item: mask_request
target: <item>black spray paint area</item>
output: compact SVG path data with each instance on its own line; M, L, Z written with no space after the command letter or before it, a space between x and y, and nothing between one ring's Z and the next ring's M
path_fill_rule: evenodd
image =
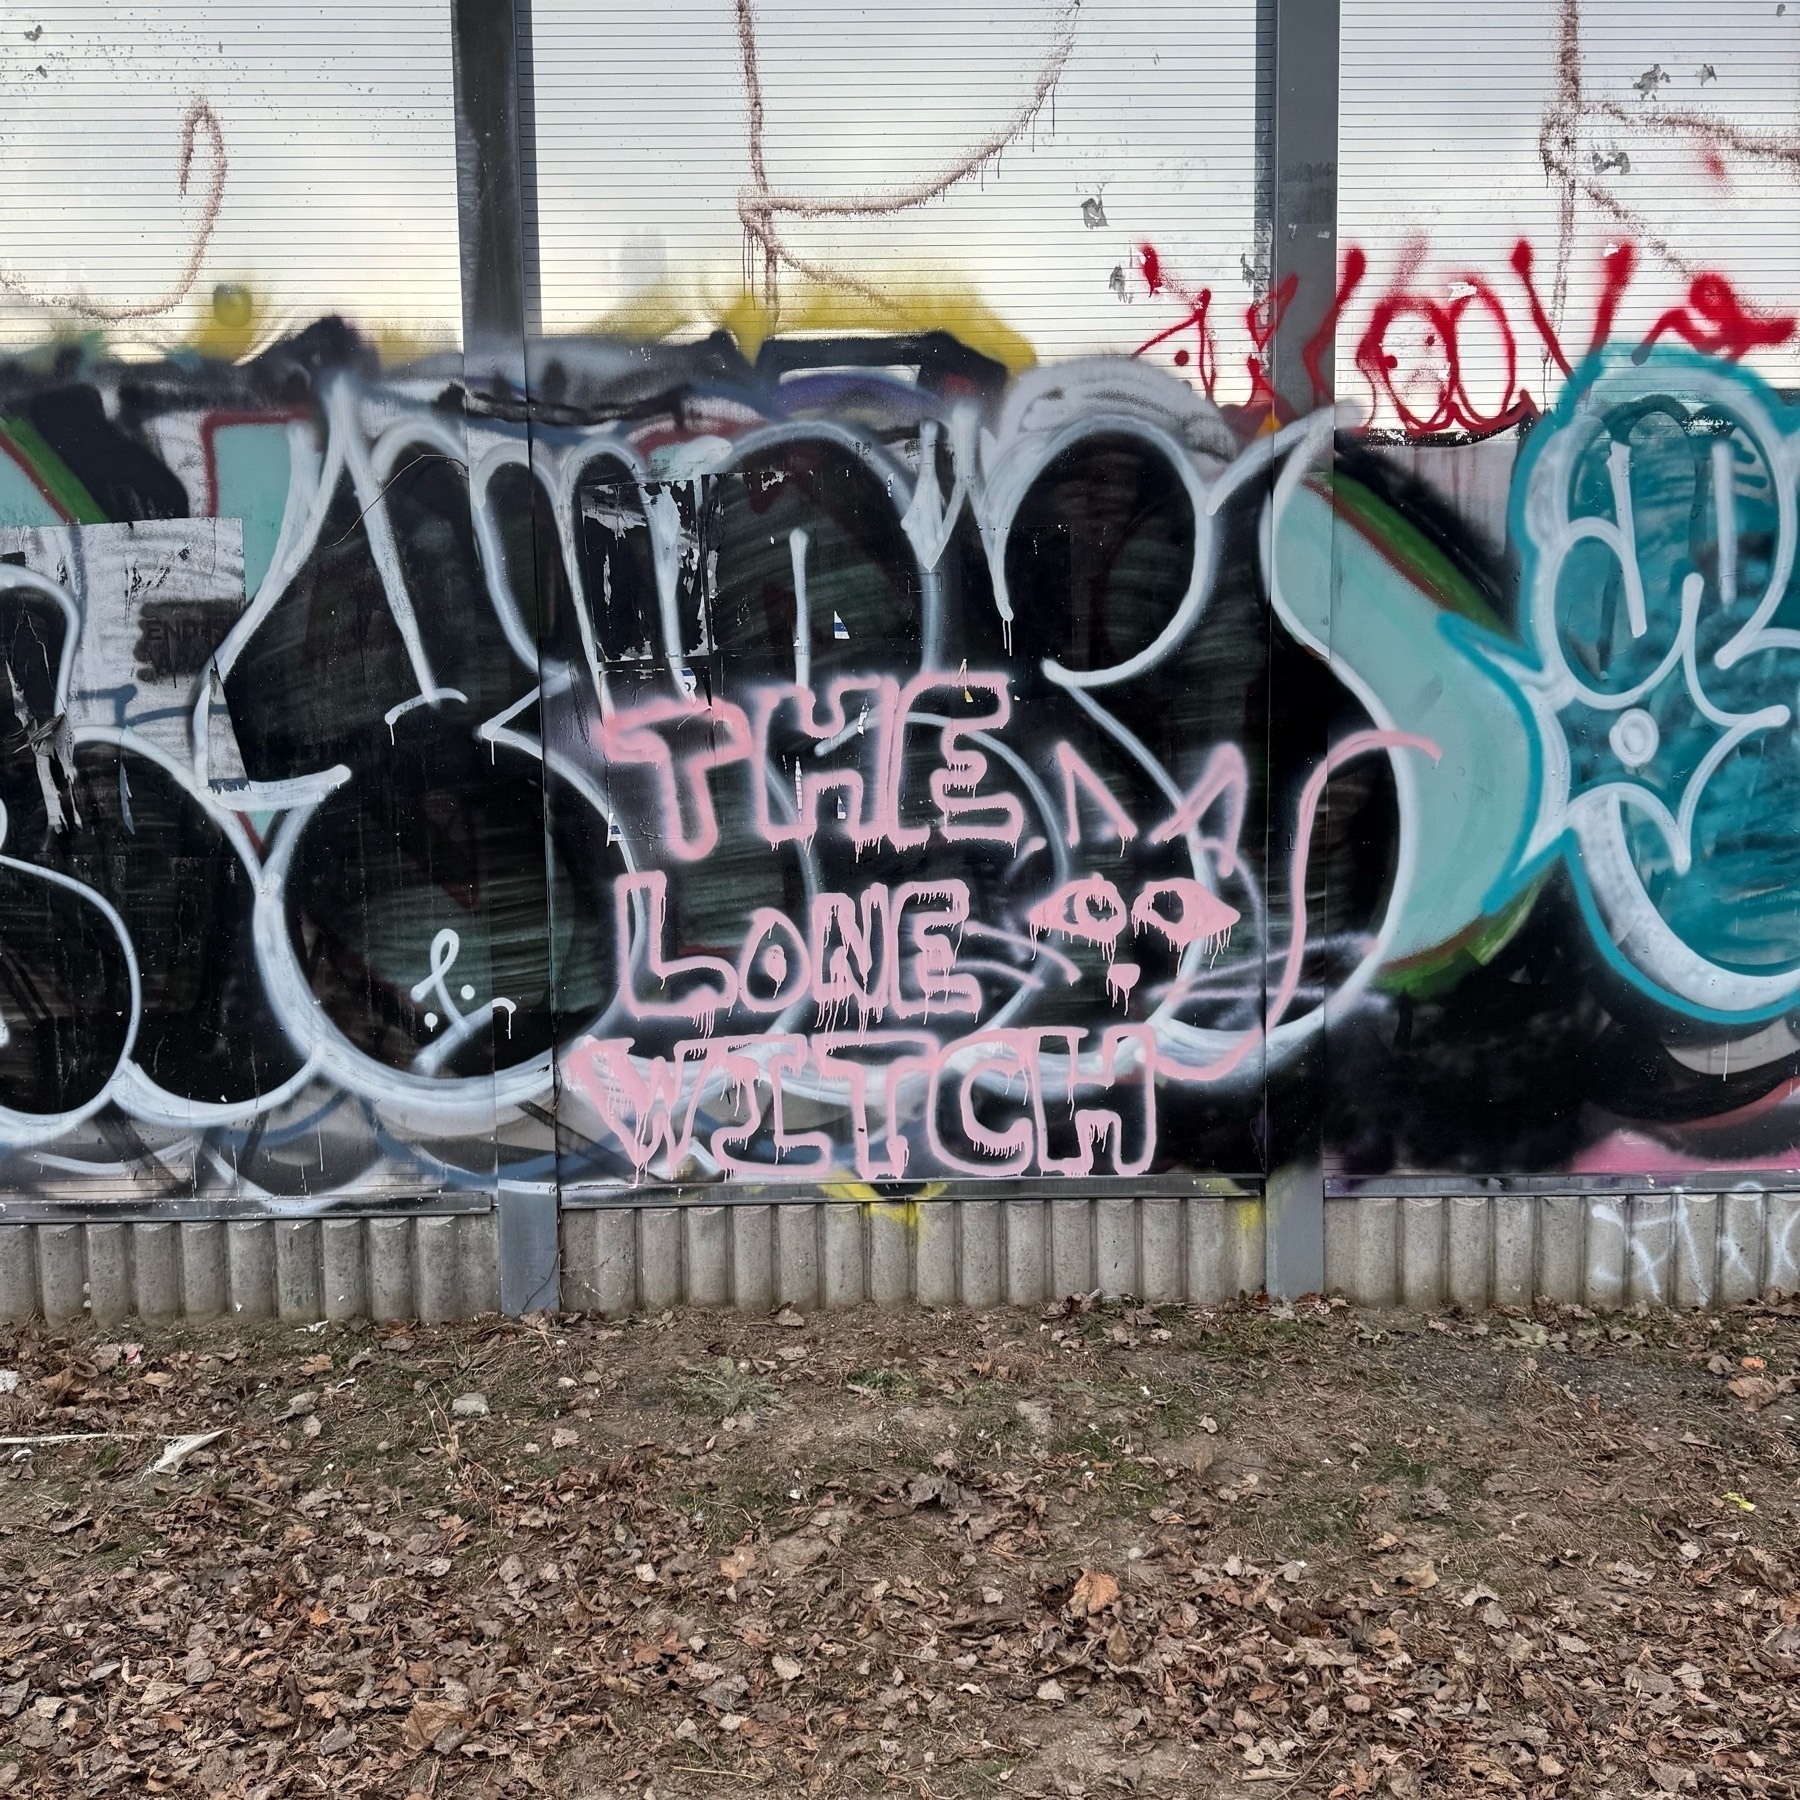
M0 868L0 1131L9 1188L53 1200L218 1200L288 1209L539 1184L826 1183L866 1196L892 1183L1249 1176L1311 1148L1345 1176L1742 1167L1793 1159L1796 1048L1773 992L1789 949L1754 821L1788 786L1769 721L1668 775L1671 819L1697 778L1692 863L1677 870L1626 799L1623 862L1608 863L1609 753L1644 787L1680 730L1635 663L1676 665L1692 584L1774 591L1786 511L1705 512L1687 468L1719 473L1720 409L1671 399L1617 489L1606 445L1643 439L1641 401L1556 474L1589 524L1633 518L1649 585L1644 617L1601 528L1501 545L1401 467L1309 420L1248 436L1172 378L1124 361L1007 375L945 339L772 343L752 367L723 339L683 349L577 342L535 348L532 393L467 389L453 364L381 374L331 321L243 367L10 367L0 379L0 543L4 845ZM1633 878L1681 943L1633 961ZM1749 963L1703 937L1732 906L1758 921ZM1548 584L1568 669L1548 668L1531 583ZM1759 666L1744 656L1731 704L1749 718ZM1675 877L1710 866L1716 891L1698 901ZM1784 481L1746 455L1745 493ZM1307 585L1314 541L1340 573Z

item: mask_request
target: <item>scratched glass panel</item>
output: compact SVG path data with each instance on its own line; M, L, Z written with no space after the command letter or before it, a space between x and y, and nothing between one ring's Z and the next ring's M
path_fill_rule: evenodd
M1255 537L1270 470L1254 439L1172 373L1121 358L1016 376L968 345L867 334L781 340L772 380L707 343L620 365L613 400L575 342L546 343L545 366L568 394L585 366L590 427L568 426L546 461L569 498L555 589L561 623L541 639L550 818L559 1015L559 1176L565 1187L1152 1178L1260 1169L1263 1073L1271 1043L1289 1055L1318 1030L1323 992L1355 972L1360 916L1379 900L1383 868L1358 892L1344 873L1351 789L1333 789L1340 829L1271 864L1262 820L1300 831L1324 795L1307 766L1266 768L1270 622ZM1362 715L1298 650L1283 681L1302 709ZM1361 813L1379 844L1392 839L1376 782ZM1318 888L1309 941L1293 896Z
M1800 417L1777 389L1797 352L1779 281L1793 157L1783 99L1796 71L1786 14L1561 4L1493 18L1346 9L1339 419L1290 415L1264 380L1252 220L1250 10L1046 4L841 17L768 3L623 21L589 8L540 11L536 63L549 331L532 349L532 412L500 383L463 387L455 308L447 43L434 8L337 41L220 12L66 10L5 40L9 249L0 312L0 1176L22 1199L285 1211L430 1198L484 1206L498 1179L601 1188L1031 1181L1138 1184L1256 1170L1307 1137L1342 1183L1457 1174L1642 1175L1793 1166L1797 1124ZM353 79L385 96L346 188L330 173ZM327 146L307 169L332 214L293 205L296 133ZM207 77L118 87L114 54ZM424 238L370 231L417 202Z
M1333 486L1331 650L1371 709L1420 747L1394 762L1400 811L1393 924L1368 998L1334 1015L1330 1055L1332 1169L1347 1182L1436 1171L1679 1177L1684 1170L1793 1166L1796 956L1792 816L1796 788L1793 414L1759 378L1791 385L1800 341L1790 309L1800 17L1784 6L1578 0L1477 11L1347 0L1343 11L1340 392L1372 430L1342 456ZM1296 557L1310 525L1304 509L1290 516Z
M573 631L546 655L546 712L556 855L605 884L606 906L556 939L605 990L597 1012L569 995L557 1109L564 1185L1139 1177L1258 1168L1267 943L1287 914L1263 872L1267 611L1251 545L1268 474L1224 409L1246 399L1251 300L1255 7L1017 0L981 11L937 5L878 11L749 1L636 15L553 2L533 9L545 329L626 340L630 360L545 345L557 395L582 394L591 433L555 454L571 475Z
M51 371L29 361L4 366L0 442L57 522L0 526L0 625L13 722L0 775L10 885L0 1048L0 1101L26 1193L282 1210L491 1190L499 1144L531 1139L525 1107L548 1090L553 1039L540 752L531 739L481 730L535 705L536 643L493 598L475 534L505 507L472 509L463 419L380 374L340 329L285 348L242 369L165 367L157 383L122 399L119 369L100 352Z
M512 656L478 561L461 413L432 405L455 359L460 314L448 19L438 4L292 9L171 2L9 9L0 38L0 242L0 623L9 727L0 759L6 890L0 969L0 1131L14 1200L126 1201L145 1208L306 1212L340 1204L491 1194L507 1089L547 1089L550 1047L541 784L532 758L477 739L476 727L532 691L536 662ZM414 358L448 348L435 379Z

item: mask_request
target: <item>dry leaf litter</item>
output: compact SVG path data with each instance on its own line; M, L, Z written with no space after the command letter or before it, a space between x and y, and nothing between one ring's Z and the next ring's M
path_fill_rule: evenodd
M1326 1303L1153 1310L1079 1300L1036 1314L671 1315L628 1325L547 1316L453 1327L183 1328L118 1338L0 1330L0 1792L10 1796L380 1796L397 1800L554 1793L564 1800L659 1800L732 1794L962 1796L1793 1795L1800 1791L1800 1315L1792 1302L1691 1318L1600 1319L1577 1310L1397 1322Z

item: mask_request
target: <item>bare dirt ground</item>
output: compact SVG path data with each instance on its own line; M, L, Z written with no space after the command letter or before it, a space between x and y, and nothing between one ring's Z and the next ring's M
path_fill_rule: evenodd
M1095 1796L1800 1794L1800 1307L1768 1305L1713 1318L1601 1320L1577 1312L1400 1321L1329 1305L1153 1311L1071 1305L1048 1314L675 1316L624 1326L549 1317L443 1329L210 1327L142 1336L1 1331L0 1528L0 1790L9 1795L472 1796L552 1793L573 1800L741 1795Z

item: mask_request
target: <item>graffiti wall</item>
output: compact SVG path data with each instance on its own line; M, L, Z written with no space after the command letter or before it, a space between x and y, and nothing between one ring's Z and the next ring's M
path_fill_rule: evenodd
M881 78L914 95L885 151L854 107L822 108L797 14L680 0L684 31L619 41L600 122L585 98L584 9L541 8L544 280L506 357L434 346L479 232L428 230L384 275L395 316L318 304L374 257L375 180L452 207L450 47L435 9L405 11L434 60L319 56L319 82L374 70L396 94L358 183L319 164L357 249L258 281L225 279L223 245L274 258L281 139L217 38L217 88L144 115L177 157L173 196L103 293L52 271L26 226L0 272L0 1190L28 1201L289 1210L487 1198L502 1180L588 1198L693 1187L948 1191L975 1181L1182 1186L1320 1158L1337 1183L1500 1176L1659 1177L1800 1168L1800 408L1788 397L1800 332L1769 255L1772 191L1800 162L1751 75L1789 27L1721 11L1718 47L1688 57L1616 7L1559 0L1493 80L1527 132L1531 195L1415 233L1384 106L1374 160L1359 85L1412 78L1366 61L1367 9L1345 9L1345 194L1369 221L1309 294L1253 239L1255 8L1227 7L1177 55L1160 11L1025 4L1017 70L978 20L965 91L932 110L947 50L909 35ZM100 115L104 69L71 25L0 53L24 143ZM586 183L582 156L662 167L678 38L726 146L659 189ZM284 131L330 137L341 112L268 69ZM952 280L881 266L876 235L967 252ZM1164 157L1204 90L1206 170ZM1505 199L1511 153L1462 135ZM1320 322L1277 378L1291 319ZM740 265L709 289L718 232Z
M1291 1069L1323 1070L1326 1150L1343 1174L1664 1170L1791 1159L1800 937L1787 818L1800 791L1799 417L1730 359L1656 345L1596 350L1528 432L1433 453L1264 405L1226 407L1143 358L1080 361L1014 374L943 335L769 341L752 363L723 335L681 348L570 340L541 346L536 407L427 362L385 373L350 329L326 320L243 365L14 365L0 412L0 640L6 685L0 1103L10 1186L56 1198L212 1193L293 1206L536 1181L565 1184L1135 1178L1262 1171ZM1481 457L1488 472L1458 505L1436 465Z

